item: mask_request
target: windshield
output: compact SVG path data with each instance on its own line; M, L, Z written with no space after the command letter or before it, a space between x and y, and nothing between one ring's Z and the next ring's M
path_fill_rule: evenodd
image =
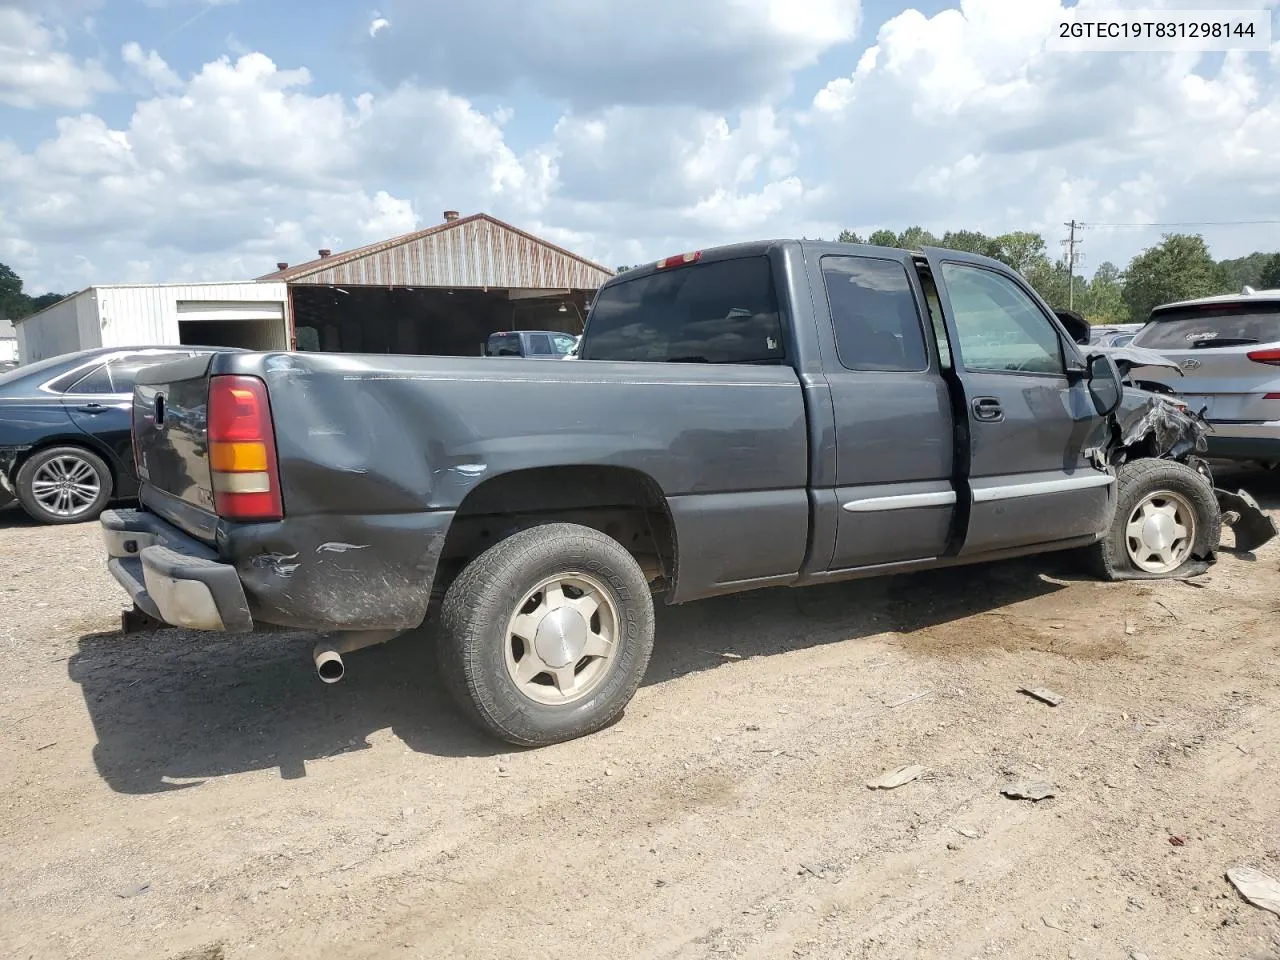
M1184 308L1154 313L1149 323L1134 338L1132 345L1151 349L1183 350L1246 345L1280 341L1280 303L1254 305L1236 303Z

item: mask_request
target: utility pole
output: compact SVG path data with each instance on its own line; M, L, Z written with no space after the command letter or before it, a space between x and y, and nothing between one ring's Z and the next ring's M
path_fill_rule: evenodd
M1069 289L1069 309L1074 309L1074 270L1077 260L1076 247L1083 241L1077 239L1077 229L1084 225L1074 220L1063 224L1069 228L1069 238L1062 243L1067 249L1067 258Z

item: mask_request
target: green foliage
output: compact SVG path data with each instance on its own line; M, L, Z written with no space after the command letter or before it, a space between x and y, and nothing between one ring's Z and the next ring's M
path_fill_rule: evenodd
M1255 252L1245 257L1221 261L1219 265L1225 272L1232 292L1239 292L1246 285L1258 289L1262 283L1262 275L1273 255L1261 252Z
M1070 285L1064 261L1050 261L1044 236L1030 231L1015 231L993 237L974 230L947 230L939 241L923 227L913 226L899 234L881 227L870 235L868 244L909 249L931 245L996 258L1021 274L1052 308L1061 309L1071 304L1093 323L1112 324L1144 321L1153 306L1182 299L1239 291L1246 285L1259 289L1280 288L1280 253L1255 252L1249 256L1215 263L1203 238L1197 235L1167 234L1160 243L1136 256L1124 271L1109 261L1101 264L1090 279L1078 274ZM840 237L856 236L846 230Z
M864 242L857 233L846 229L841 231L837 238L837 242L846 243L860 244Z
M23 281L11 268L0 262L0 318L12 320L22 319L63 299L63 295L50 293L32 298L23 292Z
M1260 272L1258 280L1258 289L1280 289L1280 253L1275 253L1268 259Z
M1166 234L1160 244L1149 248L1134 258L1126 272L1124 298L1135 321L1145 321L1154 307L1164 303L1227 292L1231 286L1228 272L1213 260L1202 235Z

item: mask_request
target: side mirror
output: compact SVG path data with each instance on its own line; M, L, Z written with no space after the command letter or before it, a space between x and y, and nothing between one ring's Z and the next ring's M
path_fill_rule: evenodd
M1103 354L1095 354L1088 359L1088 389L1095 408L1099 416L1105 417L1114 412L1120 404L1123 394L1123 387L1120 375L1115 363L1110 356Z
M1091 326L1083 316L1073 310L1059 310L1054 313L1075 343L1082 345L1088 345L1091 338Z

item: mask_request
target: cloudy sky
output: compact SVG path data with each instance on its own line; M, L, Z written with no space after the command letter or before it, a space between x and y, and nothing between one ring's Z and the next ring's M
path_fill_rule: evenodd
M612 266L728 240L799 235L833 237L841 228L1034 229L1058 240L1068 219L1085 220L1085 271L1107 258L1121 263L1158 238L1162 229L1101 226L1152 222L1280 220L1280 51L1197 55L1048 52L1045 42L1064 0L686 0L54 0L0 0L0 259L22 274L31 293L134 280L239 279L314 257L317 247L345 248L435 223L444 209L491 213ZM1280 224L1199 227L1219 257L1280 248ZM1085 7L1275 8L1280 0L1079 0Z

